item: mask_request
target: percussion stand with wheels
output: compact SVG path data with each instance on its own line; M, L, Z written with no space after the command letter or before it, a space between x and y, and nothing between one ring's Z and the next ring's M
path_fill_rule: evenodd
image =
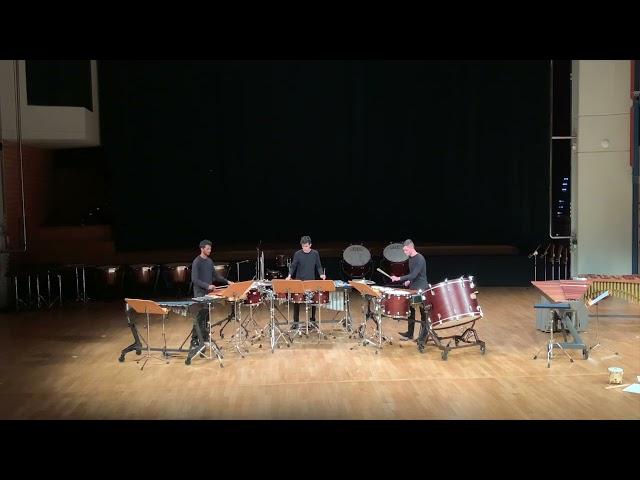
M553 357L553 350L554 346L558 346L561 350L569 359L572 364L574 359L570 356L561 343L555 341L554 336L554 324L558 324L558 331L562 322L562 319L556 308L569 308L569 305L557 304L539 304L534 307L537 308L552 308L551 313L552 317L549 323L549 341L536 352L533 359L537 359L538 353L545 348L547 349L547 367L550 368L551 364L551 360Z
M466 328L461 335L439 336L434 329L430 318L428 315L426 323L421 321L421 334L423 328L428 329L423 342L419 339L423 337L419 334L418 343L418 351L424 354L426 344L431 340L441 352L442 359L447 360L449 351L454 349L470 347L478 345L483 356L486 350L485 342L479 339L477 332L474 327L476 319L471 322L471 327ZM453 339L456 346L450 346L451 340L445 346L442 340ZM464 345L459 345L459 343L464 343ZM430 307L430 304L424 308Z

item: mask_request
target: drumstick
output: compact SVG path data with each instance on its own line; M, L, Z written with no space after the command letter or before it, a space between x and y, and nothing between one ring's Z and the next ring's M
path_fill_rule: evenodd
M379 268L377 268L377 272L378 271L386 276L391 279L391 276L389 275L381 269Z

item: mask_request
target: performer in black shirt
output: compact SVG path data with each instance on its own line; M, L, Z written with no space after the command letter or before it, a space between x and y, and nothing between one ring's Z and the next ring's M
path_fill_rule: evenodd
M316 272L323 281L327 278L323 273L318 251L311 249L311 238L308 236L303 236L300 241L302 249L295 252L289 271L289 274L286 279L289 280L292 278L302 280L316 280ZM294 303L294 316L292 328L297 328L299 324L299 319L300 303ZM313 305L310 321L315 322L316 307Z
M428 286L426 271L426 261L423 255L422 255L415 250L415 246L412 240L408 239L403 244L403 250L405 254L409 256L409 274L399 277L395 276L391 276L392 282L403 282L404 286L416 290L426 290ZM408 332L399 332L401 342L413 339L415 324L415 308L411 306L408 321ZM423 341L427 334L426 327L426 312L424 304L420 304L421 326L418 342Z
M213 261L210 257L212 250L212 242L209 240L202 240L199 245L201 253L193 261L191 275L193 286L193 297L200 297L204 296L215 288L213 284L214 281L226 284L232 284L233 282L229 281L221 276L215 269ZM204 307L197 313L197 321L203 335L207 338L209 329L208 324L208 308ZM192 348L197 347L199 344L195 328L195 326L192 331L192 335L191 344Z

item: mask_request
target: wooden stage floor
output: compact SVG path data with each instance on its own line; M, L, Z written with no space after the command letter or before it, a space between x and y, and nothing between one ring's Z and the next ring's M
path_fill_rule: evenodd
M573 364L558 350L550 368L546 365L546 351L535 361L531 356L548 340L548 334L536 330L533 305L540 297L533 288L483 288L478 298L485 315L475 326L488 348L483 356L477 346L453 351L445 362L436 348L430 345L424 354L418 353L415 343L398 342L398 331L406 331L406 323L385 318L383 331L393 337L393 342L377 354L372 346L362 347L331 323L323 327L337 338L319 341L314 337L297 339L290 348L282 347L272 354L266 342L253 345L245 359L232 350L227 340L232 328L220 343L225 351L224 368L219 367L217 360L194 359L192 366L185 365L183 356L170 359L169 365L151 360L142 372L135 353L129 353L124 363L117 362L121 350L133 341L126 323L123 301L71 305L52 310L2 314L0 318L0 419L536 419L640 419L640 395L622 392L622 388L608 389L608 367L617 366L624 368L624 383L633 383L640 374L640 307L617 299L606 299L600 306L600 344L621 353L618 357L605 348L596 348L585 361L578 350L569 350L575 360ZM167 322L169 346L178 346L191 330L191 318L171 314ZM360 322L362 300L352 293L352 315L356 324ZM595 315L583 337L588 345L595 344ZM152 324L152 344L161 345L160 323ZM259 324L267 323L267 309L258 310ZM323 321L336 312L323 311ZM222 309L218 309L213 318L223 317Z

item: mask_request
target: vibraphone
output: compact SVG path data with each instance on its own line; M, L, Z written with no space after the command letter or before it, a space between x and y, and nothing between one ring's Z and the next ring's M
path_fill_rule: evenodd
M640 303L640 275L612 275L588 274L586 275L579 275L578 278L586 278L590 284L586 294L587 298L594 298L605 291L609 291L611 295L633 303Z

